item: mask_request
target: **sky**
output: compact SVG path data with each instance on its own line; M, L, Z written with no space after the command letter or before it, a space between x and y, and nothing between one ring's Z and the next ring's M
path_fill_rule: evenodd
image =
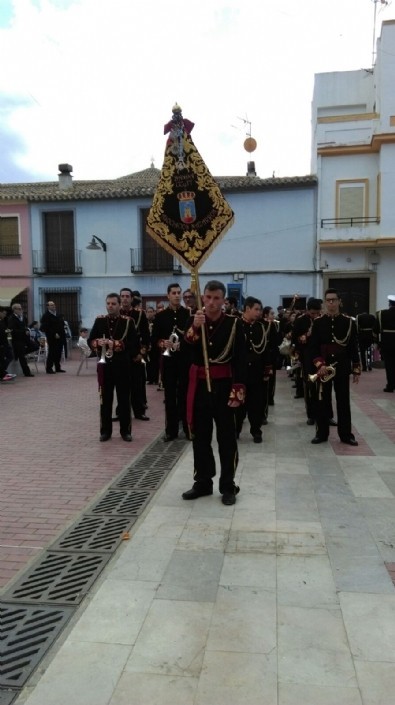
M0 183L44 181L56 181L60 162L73 165L73 179L112 179L148 168L152 164L161 169L166 144L162 126L170 120L174 103L181 105L183 116L196 124L191 137L214 176L245 175L248 161L254 160L258 177L302 176L310 173L311 107L315 73L372 68L374 37L380 35L381 21L395 19L395 3L370 0L204 0L170 3L160 0L0 0ZM247 153L242 145L250 133L258 145L252 154Z

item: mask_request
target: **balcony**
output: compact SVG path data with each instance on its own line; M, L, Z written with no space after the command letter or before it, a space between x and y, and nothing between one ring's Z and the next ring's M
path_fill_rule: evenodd
M350 217L348 218L327 218L321 219L321 228L327 228L338 227L342 228L359 227L372 224L380 224L380 217Z
M19 244L2 244L0 241L0 257L20 257L21 255L21 248Z
M131 273L171 273L178 274L182 272L181 266L177 259L158 246L159 247L131 249L130 251L131 255Z
M78 275L82 274L81 257L81 250L68 249L66 250L33 250L33 273L40 275Z

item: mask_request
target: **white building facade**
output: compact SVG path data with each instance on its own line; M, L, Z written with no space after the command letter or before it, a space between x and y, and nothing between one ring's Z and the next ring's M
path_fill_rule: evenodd
M387 306L387 295L393 292L395 281L395 95L395 19L383 23L380 38L377 43L377 58L374 68L355 71L316 74L312 110L312 168L318 179L317 218L317 254L323 275L322 287L333 286L339 289L350 313L355 314L368 310L372 312Z

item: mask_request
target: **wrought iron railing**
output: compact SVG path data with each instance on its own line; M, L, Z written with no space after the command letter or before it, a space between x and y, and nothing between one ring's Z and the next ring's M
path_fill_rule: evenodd
M33 273L38 274L46 274L50 275L59 274L82 274L81 257L81 250L70 249L64 250L56 250L48 249L46 250L33 250Z
M180 264L176 258L161 248L157 247L158 248L136 248L130 250L131 256L131 273L142 272L150 273L154 272L169 273L181 273L182 269Z
M380 224L380 217L348 217L346 218L327 218L321 219L321 228L333 226L346 228L350 227L373 224Z

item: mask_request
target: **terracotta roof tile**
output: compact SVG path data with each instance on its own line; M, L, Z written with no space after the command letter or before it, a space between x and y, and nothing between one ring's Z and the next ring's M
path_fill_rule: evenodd
M73 180L70 188L59 188L59 181L53 182L43 182L0 184L0 202L15 200L19 200L31 202L54 201L87 200L98 200L124 198L153 197L160 174L160 170L154 167L111 180L95 180L83 181ZM253 176L228 176L214 177L223 192L272 190L296 187L310 187L316 185L318 178L314 175L263 179Z

